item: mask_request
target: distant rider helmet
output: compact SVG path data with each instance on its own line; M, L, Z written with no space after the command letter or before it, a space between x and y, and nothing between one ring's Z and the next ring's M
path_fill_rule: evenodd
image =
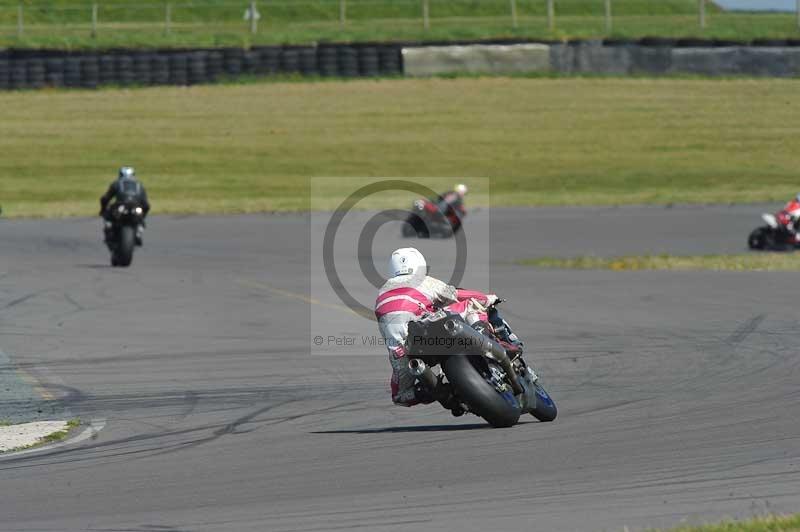
M463 198L468 192L468 188L465 184L461 183L456 185L455 190L456 193Z
M427 264L423 255L415 248L401 248L394 251L391 255L389 273L393 277L404 275L423 274L427 274Z
M128 166L124 166L119 169L118 179L136 179L134 168Z

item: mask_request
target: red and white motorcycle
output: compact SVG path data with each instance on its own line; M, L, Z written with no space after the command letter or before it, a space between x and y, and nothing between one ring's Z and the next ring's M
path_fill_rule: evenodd
M748 245L751 250L769 250L784 251L800 248L800 240L798 240L798 231L800 227L800 194L798 198L786 205L782 210L775 214L763 214L762 218L766 224L753 230L748 237Z

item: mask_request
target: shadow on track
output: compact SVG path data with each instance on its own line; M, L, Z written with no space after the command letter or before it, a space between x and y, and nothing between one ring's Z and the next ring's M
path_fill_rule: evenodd
M394 433L427 432L442 432L484 429L492 428L487 424L479 423L481 424L447 425L407 426L403 427L388 427L371 429L314 431L310 434L371 434Z

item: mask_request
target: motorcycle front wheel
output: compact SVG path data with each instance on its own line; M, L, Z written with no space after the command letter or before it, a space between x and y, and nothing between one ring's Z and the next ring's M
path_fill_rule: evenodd
M554 402L548 393L538 381L534 385L534 389L536 397L536 401L535 408L532 409L530 413L537 419L542 422L552 422L557 416L557 408Z
M135 236L133 227L126 225L120 228L119 241L115 250L117 266L127 267L131 264L135 242Z

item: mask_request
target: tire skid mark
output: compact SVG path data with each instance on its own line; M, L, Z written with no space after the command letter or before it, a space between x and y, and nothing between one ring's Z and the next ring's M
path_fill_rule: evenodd
M739 344L745 341L749 335L753 333L764 320L766 318L766 314L759 314L749 319L734 331L725 341L726 343L734 345Z

